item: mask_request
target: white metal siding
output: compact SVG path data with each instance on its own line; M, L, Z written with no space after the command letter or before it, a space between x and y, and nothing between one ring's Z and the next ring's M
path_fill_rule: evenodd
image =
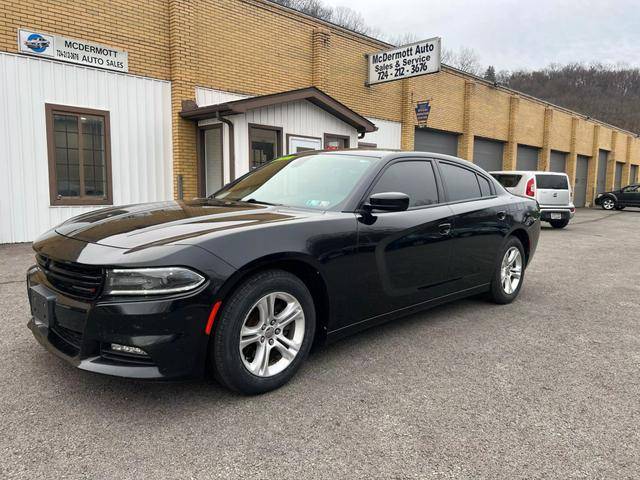
M364 138L359 140L362 142L369 143L375 143L377 148L390 149L401 149L401 123L369 117L366 117L378 127L377 131L365 134Z
M172 199L171 91L169 82L134 76L17 55L0 53L0 192L0 243L30 241L46 230L72 216L100 207L80 206L76 207L50 206L45 114L45 103L49 103L106 110L110 112L113 205Z

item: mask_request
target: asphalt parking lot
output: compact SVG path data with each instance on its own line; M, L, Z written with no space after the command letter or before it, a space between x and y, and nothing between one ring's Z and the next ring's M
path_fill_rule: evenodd
M600 210L582 210L565 231L544 228L536 257L527 272L524 289L515 304L500 307L472 298L376 328L315 352L296 378L282 389L259 397L236 397L209 380L174 383L142 383L98 376L74 370L41 348L27 330L28 308L23 277L33 258L28 244L0 246L0 478L82 478L101 479L180 478L376 478L384 479L473 478L638 478L640 461L640 210L608 213Z

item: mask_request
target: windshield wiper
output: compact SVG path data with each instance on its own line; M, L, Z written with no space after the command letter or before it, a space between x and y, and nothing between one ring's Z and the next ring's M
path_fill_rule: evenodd
M271 206L280 206L281 204L272 203L264 201L257 200L253 198L246 200L242 200L247 203L260 204Z

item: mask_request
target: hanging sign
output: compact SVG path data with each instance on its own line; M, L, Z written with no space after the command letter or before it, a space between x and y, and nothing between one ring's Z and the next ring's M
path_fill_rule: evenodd
M372 85L420 75L435 73L441 70L441 40L438 36L430 39L396 48L367 55L368 61L368 80L367 85Z

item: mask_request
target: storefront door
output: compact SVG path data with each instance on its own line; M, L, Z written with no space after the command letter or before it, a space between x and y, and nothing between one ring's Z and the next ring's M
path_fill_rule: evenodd
M202 152L204 172L204 190L205 196L210 195L218 190L224 185L223 166L222 129L220 125L216 125L212 128L208 128L201 130L202 137Z

